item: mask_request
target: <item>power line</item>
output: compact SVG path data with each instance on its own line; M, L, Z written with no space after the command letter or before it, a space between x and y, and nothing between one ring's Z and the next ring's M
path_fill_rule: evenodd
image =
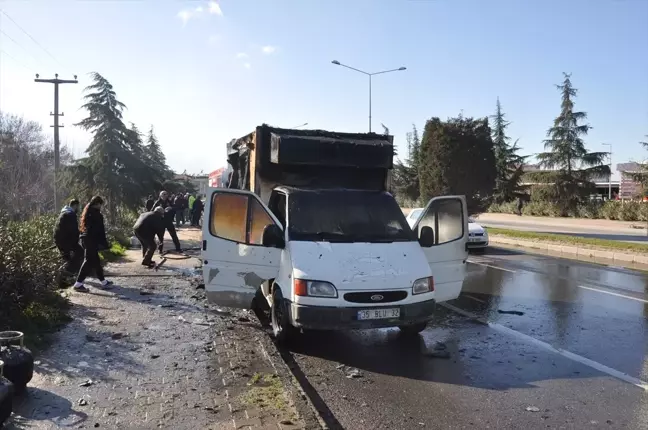
M2 30L0 30L0 34L1 33L15 44L26 52L33 58L38 62L42 64L43 63L39 60L30 52L14 39L5 32Z
M12 59L12 60L20 66L32 72L35 70L31 68L26 66L22 63L16 59L16 58L9 54L5 51L1 49L0 48L0 53L1 53Z
M52 58L55 62L59 64L60 66L65 68L58 60L29 33L16 22L12 17L7 14L4 10L0 9L0 12L6 16L12 23L26 35L39 47Z

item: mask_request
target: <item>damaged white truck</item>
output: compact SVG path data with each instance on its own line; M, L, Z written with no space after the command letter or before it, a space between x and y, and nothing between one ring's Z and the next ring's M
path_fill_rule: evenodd
M210 188L207 193L203 233L202 259L206 294L209 301L221 306L270 309L273 333L279 341L285 341L302 329L334 330L397 327L408 334L421 332L433 316L436 304L457 298L461 292L467 255L468 219L465 198L461 196L438 196L430 201L416 224L410 228L401 209L389 191L393 156L393 137L384 135L339 133L316 130L278 129L263 124L253 132L228 144L228 162L233 170L227 188Z

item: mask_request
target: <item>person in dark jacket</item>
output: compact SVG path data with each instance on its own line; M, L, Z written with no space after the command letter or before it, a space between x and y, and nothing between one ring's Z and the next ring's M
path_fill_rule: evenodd
M154 208L158 207L162 207L165 211L163 219L165 228L169 233L171 237L177 252L182 252L181 247L174 224L174 220L175 212L168 197L168 193L166 191L162 191L158 200L155 204ZM163 249L163 243L161 243L158 248L161 254Z
M175 198L173 203L173 207L175 211L175 217L176 227L180 227L181 222L184 225L185 222L184 217L185 202L182 194L178 194Z
M171 205L171 203L169 199L169 196L167 191L163 191L161 192L160 192L158 200L154 203L153 208L160 206L164 209L165 209Z
M152 195L149 195L145 204L146 212L149 212L153 210L153 207L155 203L155 200L154 200Z
M80 229L80 237L85 251L84 260L78 275L77 280L74 285L74 289L78 291L85 292L89 291L84 284L86 277L94 270L97 277L101 283L101 288L109 288L113 283L105 279L99 255L99 251L107 249L109 247L105 231L104 219L101 210L103 199L99 196L94 196L85 207L81 216Z
M69 274L76 273L79 269L83 258L84 250L79 244L79 230L77 216L79 205L79 201L73 198L61 211L54 229L54 241L65 263L60 270Z
M143 256L142 265L149 267L153 267L154 263L152 259L156 249L155 236L157 236L160 244L162 244L164 235L165 227L163 218L164 214L164 209L158 206L154 211L146 212L140 215L133 228L135 235L140 242L142 247L142 254Z
M204 208L204 205L200 197L197 197L195 201L194 200L192 215L192 225L196 227L200 227L200 220L202 212Z

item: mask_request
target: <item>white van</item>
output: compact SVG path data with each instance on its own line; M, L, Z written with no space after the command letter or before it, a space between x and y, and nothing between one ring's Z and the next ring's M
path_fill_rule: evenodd
M279 341L284 341L299 329L362 329L397 326L406 333L417 333L423 330L433 315L436 303L456 299L461 292L467 256L468 220L465 198L461 195L432 198L412 229L392 195L384 191L336 189L310 189L280 186L273 189L266 206L256 194L246 190L210 188L207 193L203 231L203 274L208 301L222 306L250 308L256 305L270 306L273 332Z

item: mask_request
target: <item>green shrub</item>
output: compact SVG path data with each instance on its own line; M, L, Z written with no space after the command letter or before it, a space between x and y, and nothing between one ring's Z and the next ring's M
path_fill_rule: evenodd
M57 251L52 242L52 234L56 215L37 217L28 221L17 222L0 219L0 330L9 329L24 331L32 342L42 339L43 335L66 321L69 302L58 293L55 281L61 261Z
M523 214L529 216L534 216L557 217L563 216L594 219L602 219L628 221L648 221L648 202L630 201L606 201L594 200L588 201L578 206L574 209L568 210L565 213L558 204L551 202L539 200L533 200L524 205L523 210ZM506 213L513 214L517 213L517 205L515 201L510 203L498 204L491 205L488 212L495 213Z

